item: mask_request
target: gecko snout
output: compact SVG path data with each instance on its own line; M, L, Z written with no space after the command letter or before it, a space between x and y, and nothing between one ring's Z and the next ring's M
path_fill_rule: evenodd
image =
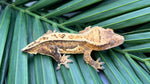
M124 37L120 35L116 34L115 36L114 34L113 40L110 40L110 44L113 43L114 43L114 47L115 46L121 45L124 41Z

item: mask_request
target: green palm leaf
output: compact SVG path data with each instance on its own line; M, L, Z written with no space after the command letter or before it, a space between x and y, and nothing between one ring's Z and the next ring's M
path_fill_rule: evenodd
M57 0L50 0L52 1L48 0L41 0L35 4L27 9L27 10L32 11L34 11L38 9L42 8L51 4L53 4L59 1Z
M9 27L10 21L11 11L10 13L10 8L7 7L3 13L2 12L1 17L0 24L1 22L0 27L0 38L4 40L1 41L0 48L0 66L1 64L3 54L6 41Z
M10 63L9 68L10 68L12 69L9 69L8 78L8 84L12 84L10 83L17 84L24 84L28 83L28 73L27 69L28 71L27 62L27 54L20 52L21 49L26 45L27 45L27 36L26 27L24 14L22 12L18 13L16 20L15 27L13 35L12 45L11 46L10 59ZM22 38L23 37L25 38Z
M150 4L149 0L71 0L73 1L67 0L68 1L60 0L40 0L36 2L30 0L0 0L0 39L1 37L0 46L0 83L4 84L6 80L8 84L71 84L104 84L108 83L115 84L125 84L129 83L134 84L150 84L150 59L147 53L149 53L150 49L150 32L149 25L150 19ZM67 69L62 65L60 70L56 71L57 63L51 57L39 54L35 55L28 54L21 52L21 49L25 47L29 43L35 40L42 35L48 30L64 32L76 33L84 28L89 25L93 26L97 26L108 27L114 29L116 33L122 34L125 38L124 44L115 48L105 51L93 52L91 56L95 59L99 58L106 63L102 66L104 66L106 70L100 70L99 74L92 67L85 63L83 59L83 55L71 55L70 59L72 59L74 63L69 63L69 69ZM26 6L26 4L30 4L31 6ZM31 4L33 2L35 3Z
M102 1L100 0L74 0L62 6L57 8L57 9L52 12L45 15L42 17L52 17L64 14L65 13L67 13L78 9L86 6L90 5L99 1Z
M69 25L77 23L82 23L89 22L95 20L102 20L106 18L111 17L115 15L117 15L127 11L130 11L128 10L123 9L123 8L116 12L116 10L122 7L122 6L126 6L127 5L135 2L139 0L125 0L127 1L122 0L114 1L109 0L105 2L104 1L104 5L102 7L101 4L97 6L94 8L93 9L95 10L90 9L92 10L87 10L87 12L86 12L74 17L63 23L61 24L64 25Z
M40 55L34 55L37 57L33 58L34 63L35 75L36 84L47 84L51 82L51 83L56 84L56 79L54 73L54 69L52 65L52 61L49 57ZM33 24L33 30L32 37L33 35L33 40L36 40L39 36L43 35L44 31L42 24L39 19L36 18L32 21L34 21Z

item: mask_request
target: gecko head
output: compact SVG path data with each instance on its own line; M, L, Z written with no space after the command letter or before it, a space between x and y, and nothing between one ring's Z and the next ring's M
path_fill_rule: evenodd
M124 37L118 34L114 33L114 31L113 30L108 28L109 29L104 29L106 30L102 33L105 35L102 35L102 39L105 40L106 44L104 45L105 49L109 49L120 45L124 42Z
M114 33L114 31L113 30L108 28L106 29L103 28L98 26L96 26L92 28L88 27L84 30L85 39L90 43L100 47L97 49L100 50L104 50L112 48L122 44L124 41L124 37L118 34Z

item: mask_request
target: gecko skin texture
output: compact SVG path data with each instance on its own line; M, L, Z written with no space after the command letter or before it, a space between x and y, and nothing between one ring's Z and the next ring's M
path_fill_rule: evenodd
M66 68L70 68L69 67L67 64L68 62L72 62L72 60L68 59L69 57L69 55L64 55L67 54L82 54L83 52L84 56L83 57L86 63L90 65L98 71L98 69L104 69L104 67L100 66L104 64L104 62L99 62L100 58L99 57L96 61L92 59L91 54L92 50L97 51L106 50L117 46L123 43L124 41L124 37L115 33L114 32L113 30L108 28L106 29L96 26L92 28L90 26L88 27L87 27L83 30L78 33L80 34L63 33L53 32L49 30L44 35L40 37L36 40L31 43L21 50L24 52L27 52L31 54L35 54L39 53L39 54L51 56L53 58L58 62L58 66L56 69L58 70L62 64L65 65ZM60 55L63 54L62 56Z

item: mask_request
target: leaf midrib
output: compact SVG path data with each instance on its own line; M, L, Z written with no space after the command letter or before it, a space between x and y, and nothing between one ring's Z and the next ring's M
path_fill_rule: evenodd
M5 10L6 10L2 19L0 26L0 31L2 27L1 26L3 25L4 19L8 10L8 6Z
M107 67L108 65L109 71L110 69L112 73L119 83L120 84L121 84L119 80L113 72L109 65L106 63ZM102 54L99 53L105 62L106 62L106 61Z
M21 23L22 17L22 13L20 11L20 15L19 26L18 38L18 42L17 45L18 43L17 48L17 54L16 58L17 56L16 61L16 66L15 79L15 84L18 84L16 82L17 78L17 74L18 70L17 72L18 68L17 66L18 66L17 62L18 63L19 49L20 45L20 33Z
M112 51L111 49L111 51L115 57L123 67L128 73L132 79L136 84L138 84L134 79L127 69L118 58Z
M140 66L136 66L138 65L133 61L133 58L132 60L128 53L124 53L128 55L125 56L128 57L137 68L142 74L146 79L147 80L150 81L150 80L148 80L147 76L145 76L145 75L141 70L139 67Z

